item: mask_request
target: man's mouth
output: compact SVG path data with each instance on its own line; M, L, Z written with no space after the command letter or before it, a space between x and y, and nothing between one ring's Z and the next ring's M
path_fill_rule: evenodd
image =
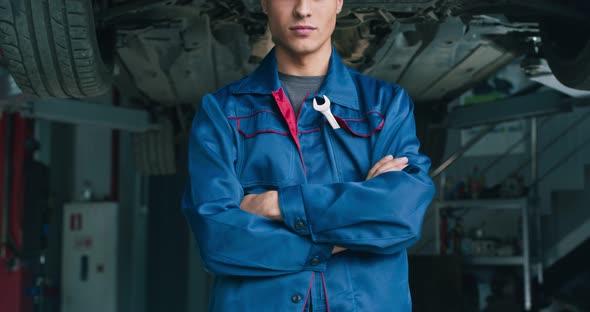
M316 30L316 28L312 26L306 25L297 25L289 28L293 31L298 35L304 36L309 34L315 30Z

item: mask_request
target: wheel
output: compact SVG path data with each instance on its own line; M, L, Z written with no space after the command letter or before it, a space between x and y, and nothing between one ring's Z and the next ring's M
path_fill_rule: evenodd
M541 23L542 52L548 63L553 73L560 82L569 87L582 90L590 90L590 26L581 24L571 23L561 20L548 20Z
M16 82L23 92L41 97L73 97L80 98L101 95L110 87L110 76L101 58L95 26L91 0L0 0L0 43L10 71Z

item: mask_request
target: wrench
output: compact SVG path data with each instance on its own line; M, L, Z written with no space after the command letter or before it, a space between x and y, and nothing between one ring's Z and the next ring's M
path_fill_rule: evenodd
M330 124L333 129L339 129L340 127L333 115L330 109L331 103L328 97L324 95L323 97L325 102L324 104L319 105L314 97L313 102L313 108L324 115Z

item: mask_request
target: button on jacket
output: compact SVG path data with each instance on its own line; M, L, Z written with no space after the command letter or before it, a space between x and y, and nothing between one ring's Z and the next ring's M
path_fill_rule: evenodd
M183 200L183 211L196 239L205 270L216 275L209 307L210 311L304 311L311 301L314 311L319 307L328 311L411 311L406 248L418 240L424 214L434 194L434 186L428 175L430 160L419 152L419 142L416 136L412 102L406 92L399 86L365 76L346 67L333 49L327 76L317 94L309 94L296 115L279 81L274 50L269 54L252 74L204 97L192 125L189 146L189 182ZM261 193L276 189L284 223L242 211L239 207L244 195ZM380 159L390 154L396 157L407 157L410 165L402 171L384 173L365 182L368 171ZM331 110L341 129L333 129L321 113L313 109L313 98L321 99L325 94L331 102ZM346 247L346 251L331 256L334 246Z

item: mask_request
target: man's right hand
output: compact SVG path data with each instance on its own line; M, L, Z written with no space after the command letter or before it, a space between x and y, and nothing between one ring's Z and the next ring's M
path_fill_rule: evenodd
M395 158L391 155L387 155L376 163L370 170L367 176L366 180L368 180L386 172L397 171L401 171L408 166L408 158L406 157Z
M373 178L383 173L393 171L401 171L408 166L408 157L395 158L389 155L379 161L372 167L367 176L366 180ZM332 254L336 254L347 250L346 248L335 246L333 249Z

